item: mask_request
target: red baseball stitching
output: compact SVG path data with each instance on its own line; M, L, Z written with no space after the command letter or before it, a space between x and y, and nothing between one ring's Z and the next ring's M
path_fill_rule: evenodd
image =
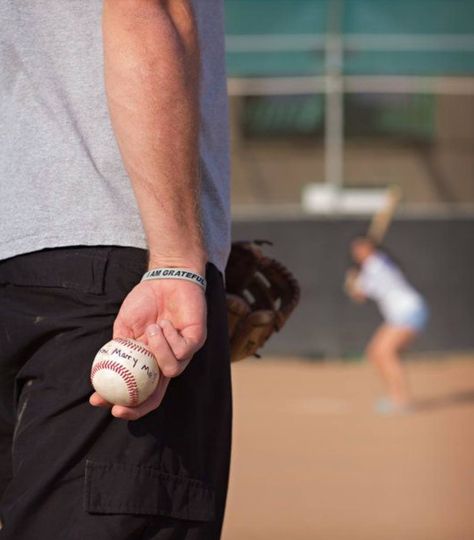
M149 358L154 359L154 355L147 349L144 347L130 341L126 339L121 338L117 338L113 341L115 341L121 344L125 345L131 349L142 353L149 357Z
M93 367L91 373L91 383L94 377L97 372L103 369L111 370L120 375L126 384L129 396L130 402L130 406L134 406L138 405L139 398L138 389L135 378L129 370L120 364L114 361L110 360L104 360L96 363Z

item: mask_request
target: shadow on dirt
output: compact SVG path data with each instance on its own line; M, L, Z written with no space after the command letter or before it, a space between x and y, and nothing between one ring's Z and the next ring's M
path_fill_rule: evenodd
M419 412L432 410L465 404L474 404L474 390L468 390L466 391L454 393L443 396L419 400L416 401L413 405L413 412Z

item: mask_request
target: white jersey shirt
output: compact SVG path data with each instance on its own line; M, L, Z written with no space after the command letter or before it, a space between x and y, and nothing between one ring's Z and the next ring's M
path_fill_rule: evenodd
M366 260L363 265L357 281L357 286L364 295L375 301L385 321L391 323L396 323L424 306L424 301L422 297L408 282L401 271L389 257L381 253L375 253Z

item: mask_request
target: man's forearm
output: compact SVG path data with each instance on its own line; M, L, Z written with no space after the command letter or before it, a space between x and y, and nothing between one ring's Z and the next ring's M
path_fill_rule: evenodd
M125 166L130 177L146 231L150 254L150 266L186 266L203 273L206 259L201 230L199 201L200 177L199 154L199 50L194 17L188 0L104 0L103 25L106 87L113 126Z

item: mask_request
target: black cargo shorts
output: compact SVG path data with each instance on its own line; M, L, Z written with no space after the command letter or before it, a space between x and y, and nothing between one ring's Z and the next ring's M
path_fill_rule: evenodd
M0 262L0 494L1 540L83 540L89 538L96 540L211 540L220 538L227 489L230 449L231 413L231 390L224 290L222 276L212 264L207 266L208 340L182 375L171 382L162 405L142 419L132 422L113 418L108 410L94 408L87 403L92 390L89 379L91 363L97 350L111 338L114 319L125 296L140 279L146 268L147 252L133 248L107 247L73 247L39 251Z

